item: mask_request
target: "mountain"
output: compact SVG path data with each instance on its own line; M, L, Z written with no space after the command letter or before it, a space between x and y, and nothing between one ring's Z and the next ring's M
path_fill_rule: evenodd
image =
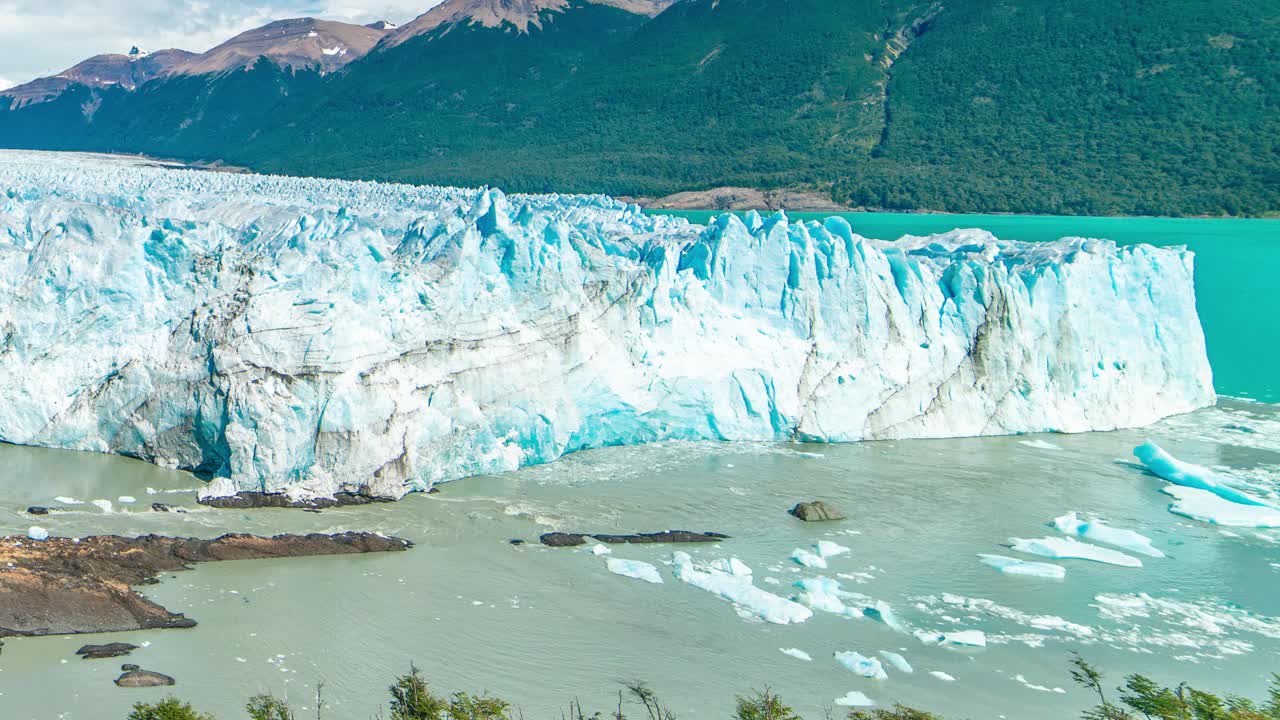
M120 87L71 86L53 101L0 110L0 146L132 152L225 162L277 173L467 185L495 184L509 190L595 192L646 198L726 187L760 191L759 197L830 196L835 203L870 208L1073 214L1255 215L1280 212L1280 18L1273 5L1242 0L1163 0L1133 4L1102 0L841 0L682 0L674 3L634 0L449 0L399 28L359 29L380 35L363 55L336 68L314 61L333 39L311 46L305 62L250 63L251 50L234 54L240 59L201 76L170 73L128 91Z
M324 72L332 72L361 57L387 35L388 29L306 18L277 21L245 32L187 62L179 71L187 75L219 73L250 66L262 56L283 67L299 69L316 65Z
M528 33L530 28L541 29L543 20L570 9L575 3L571 0L446 0L388 36L383 42L384 47L393 47L443 27L477 25L488 28L500 28L508 25L518 33ZM591 4L617 8L629 13L652 17L671 6L677 0L586 0Z
M0 91L0 95L13 97L19 106L41 102L54 98L73 85L101 88L110 87L120 87L131 90L148 81L169 73L195 57L195 53L174 49L169 49L146 53L135 47L127 54L105 54L92 57L52 77L40 78L7 90Z

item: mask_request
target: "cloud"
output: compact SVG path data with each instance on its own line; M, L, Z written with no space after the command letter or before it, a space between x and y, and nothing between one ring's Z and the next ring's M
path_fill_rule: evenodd
M176 47L197 52L204 51L241 32L278 19L307 16L360 23L384 19L401 24L426 11L440 0L269 0L261 3L242 0L0 0L0 87L59 72L88 57L105 52L126 52L133 45L149 50Z

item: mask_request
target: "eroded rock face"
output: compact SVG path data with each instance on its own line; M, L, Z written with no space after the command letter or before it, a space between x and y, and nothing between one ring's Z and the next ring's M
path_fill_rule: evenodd
M196 621L168 611L132 590L131 586L153 582L158 573L185 569L190 563L247 559L259 559L376 552L401 551L412 546L406 541L369 533L347 533L336 535L282 535L271 538L234 534L208 540L150 535L136 538L101 536L80 539L54 538L35 544L20 538L0 538L0 636L33 636L194 627Z
M861 238L844 219L795 223L783 216L722 216L706 228L599 197L506 196L499 192L172 171L104 160L6 152L0 160L0 339L0 441L120 453L216 476L210 495L287 492L292 500L345 494L394 498L456 478L511 470L589 448L666 440L845 441L1111 429L1141 425L1210 404L1215 398L1194 296L1192 255L1184 251L1079 239L1039 244L1004 242L978 230L887 243Z

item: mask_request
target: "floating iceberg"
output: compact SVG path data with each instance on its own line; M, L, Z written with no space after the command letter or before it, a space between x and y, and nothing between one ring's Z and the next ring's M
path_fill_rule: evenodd
M825 558L818 554L809 550L801 548L796 548L790 557L797 563L803 566L820 569L824 569L829 568Z
M1066 568L1055 564L1027 561L1000 555L980 554L979 559L985 564L1003 573L1009 574L1056 579L1061 579L1066 576Z
M861 238L843 218L797 223L785 216L723 215L704 227L597 196L507 196L500 192L147 168L134 159L5 152L0 159L0 318L7 341L0 363L0 441L123 454L219 477L213 492L265 491L322 496L344 491L395 497L448 480L547 462L581 449L667 440L830 441L1086 431L1141 426L1215 402L1194 292L1190 252L1075 238L1040 244L1006 242L974 229L889 243Z
M1072 538L1045 537L1037 539L1010 538L1009 542L1015 551L1057 559L1080 559L1127 567L1143 567L1141 560L1121 552L1080 542Z
M901 672L910 674L914 672L913 668L903 655L889 651L881 651L880 655L886 659L890 665Z
M957 679L947 673L940 671L930 671L930 675L936 678L945 682L955 682Z
M850 548L831 541L823 540L816 543L814 548L817 555L825 559L850 553Z
M881 662L877 659L864 656L858 652L849 651L835 653L835 660L852 672L867 678L881 680L887 679L887 675Z
M883 601L876 601L872 606L865 608L863 612L867 617L878 620L897 632L905 633L909 633L910 629L897 616L887 602Z
M850 691L845 696L838 698L833 701L835 705L845 707L874 707L876 703L862 692L856 691Z
M588 550L591 554L598 556L608 555L612 553L612 549L602 544L597 543Z
M741 577L751 577L753 573L752 569L743 562L737 558L720 558L709 563L709 567L714 570Z
M39 541L47 540L49 537L49 532L45 528L38 526L31 526L28 530L27 536L31 539Z
M1156 558L1165 558L1164 553L1153 546L1150 538L1132 530L1111 527L1094 517L1087 521L1081 519L1077 513L1071 512L1054 519L1053 526L1064 534L1072 535L1132 552Z
M1170 507L1170 512L1202 522L1228 527L1269 528L1280 528L1280 510L1258 505L1249 505L1231 502L1212 492L1196 488L1172 485L1164 487L1161 491L1177 499Z
M1157 476L1176 485L1208 491L1232 503L1265 507L1280 511L1280 506L1256 496L1248 492L1262 490L1259 486L1219 475L1208 468L1190 463L1180 461L1154 443L1149 442L1134 449L1134 455Z
M795 602L769 593L754 586L750 576L733 575L715 570L709 567L701 568L697 567L688 553L677 551L673 556L672 564L675 576L681 581L717 595L733 603L747 613L774 624L791 624L804 622L812 617L812 610Z
M862 595L843 591L839 582L826 577L798 579L793 585L802 591L795 597L796 601L814 610L855 618L862 617L863 613L857 608L846 605L844 601L866 599Z
M650 583L662 584L663 580L657 568L652 564L640 561L627 560L615 558L609 558L606 563L609 572L623 576L643 580Z
M805 661L812 661L812 657L806 652L797 648L780 648L780 652L794 658Z
M944 633L921 630L917 630L913 633L921 642L927 645L948 645L974 647L986 647L986 637L984 632L976 630L963 630Z

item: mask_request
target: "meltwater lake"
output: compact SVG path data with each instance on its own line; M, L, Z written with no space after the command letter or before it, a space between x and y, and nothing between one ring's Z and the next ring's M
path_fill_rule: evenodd
M1106 670L1112 686L1131 671L1259 698L1280 665L1280 529L1222 528L1172 514L1161 481L1135 465L1132 448L1150 438L1180 457L1280 492L1280 301L1271 289L1280 271L1280 221L850 214L856 233L885 239L979 226L1004 239L1045 240L1066 236L1107 237L1126 244L1189 245L1197 254L1197 296L1221 401L1217 406L1142 429L1105 433L863 443L845 445L674 443L583 452L553 464L447 484L440 493L392 504L310 513L280 510L216 511L195 505L193 476L122 458L0 445L0 535L21 534L34 522L21 509L78 500L39 522L56 535L159 533L177 535L375 530L412 539L418 547L404 554L221 563L167 576L144 593L200 622L193 630L7 640L0 658L0 718L124 719L131 704L174 694L221 718L242 718L244 698L260 691L289 696L302 717L311 717L314 687L323 681L327 718L369 718L385 706L386 686L413 661L438 691L488 691L514 703L528 720L559 718L572 700L608 714L616 705L619 681L643 680L682 718L723 718L738 695L768 685L810 719L853 690L885 705L900 701L955 718L1074 718L1093 698L1070 683L1067 661L1074 650ZM652 584L608 573L605 559L584 550L509 544L553 530L627 532L670 528L721 531L732 537L718 545L683 548L700 560L735 557L752 568L757 586L785 596L798 580L826 575L846 590L889 605L909 631L984 631L986 648L941 647L877 621L817 612L806 624L777 626L742 617L730 603L672 577L672 547L614 547L612 557L654 563L665 582ZM978 554L1014 555L1008 539L1057 535L1047 523L1069 511L1094 514L1151 537L1165 558L1144 558L1141 569L1069 560L1062 580L1004 575L979 562ZM171 691L115 688L116 662L78 660L72 652L84 643L115 641L144 645L127 660L178 678ZM915 672L888 667L886 680L863 679L834 660L835 653L902 654ZM827 499L850 515L842 524L807 525L785 514L795 501ZM794 563L791 554L825 539L850 548L821 571ZM189 509L185 514L150 512L156 501Z

